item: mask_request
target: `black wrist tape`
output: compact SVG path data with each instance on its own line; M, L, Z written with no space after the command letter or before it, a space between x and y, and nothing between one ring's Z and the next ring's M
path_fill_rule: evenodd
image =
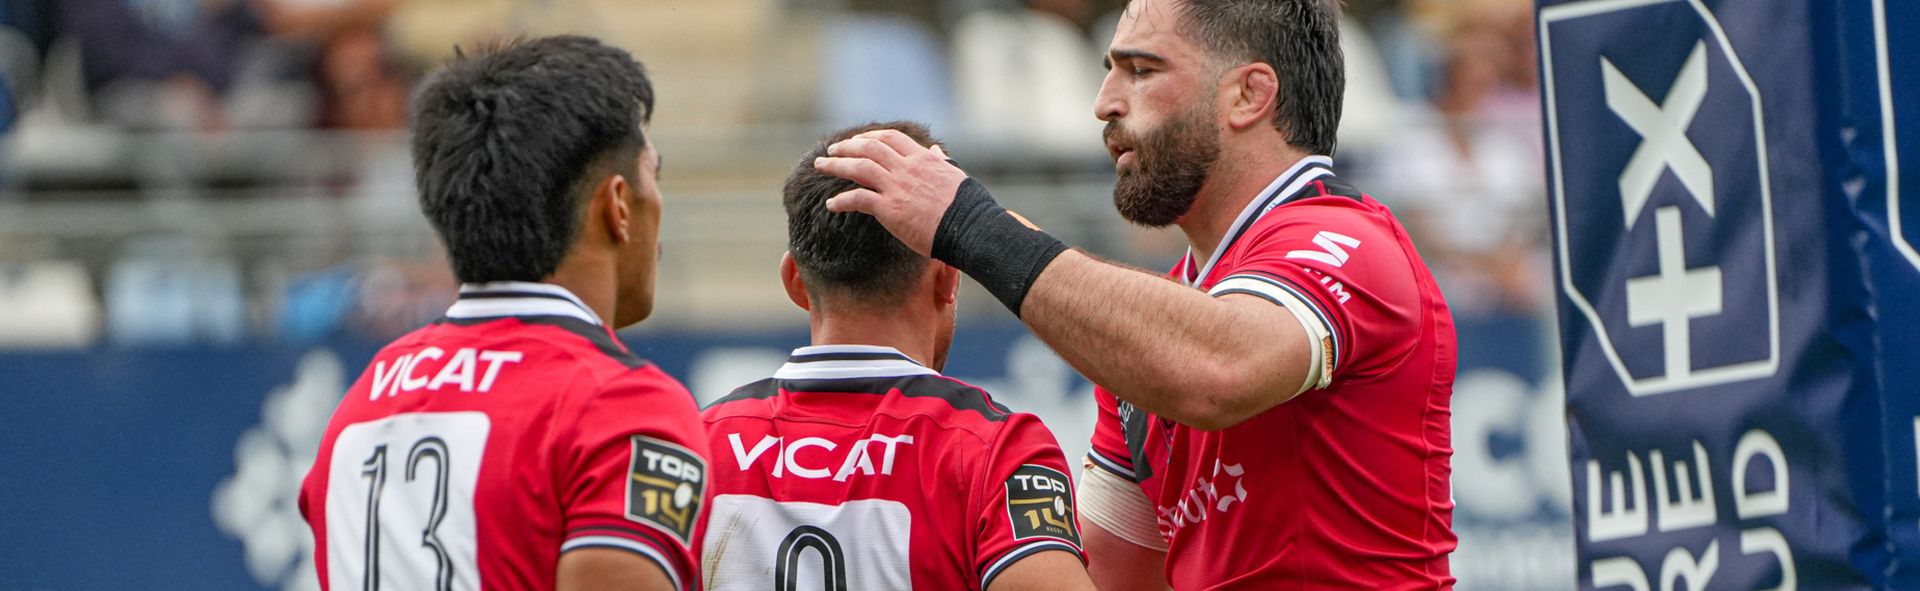
M970 177L959 186L953 202L942 217L932 243L932 257L953 266L976 280L1018 317L1027 292L1047 265L1068 247L1061 241L1031 226L997 204L984 186Z

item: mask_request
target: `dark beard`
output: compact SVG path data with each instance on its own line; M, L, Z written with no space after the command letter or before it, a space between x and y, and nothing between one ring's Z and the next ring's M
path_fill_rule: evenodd
M1115 207L1124 219L1141 226L1157 228L1173 224L1191 209L1221 150L1219 139L1212 123L1212 108L1204 104L1165 123L1141 137L1119 127L1116 121L1109 121L1103 135L1108 138L1120 137L1122 145L1131 147L1136 157L1131 169L1120 172L1113 194Z

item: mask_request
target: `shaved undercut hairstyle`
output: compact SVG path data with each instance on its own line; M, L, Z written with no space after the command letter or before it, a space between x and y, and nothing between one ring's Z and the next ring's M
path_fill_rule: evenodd
M909 120L863 124L833 132L806 152L784 183L783 200L788 220L789 250L810 293L848 296L867 303L891 303L909 291L931 260L911 250L886 230L873 216L857 212L837 213L828 211L825 202L836 194L860 187L855 182L828 175L813 168L814 158L825 156L829 145L875 129L896 129L927 148L938 144L924 125Z
M453 61L426 81L411 103L412 153L421 207L446 247L456 277L462 282L539 281L554 272L577 238L593 182L615 173L638 179L637 160L647 141L642 130L653 112L654 93L643 67L627 52L581 36L556 36L487 47L472 55L458 52Z

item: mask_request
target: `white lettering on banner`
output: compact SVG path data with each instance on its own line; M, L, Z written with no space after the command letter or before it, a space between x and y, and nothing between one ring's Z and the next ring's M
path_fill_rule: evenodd
M1764 431L1755 430L1747 433L1738 441L1734 452L1733 481L1736 513L1741 520L1785 514L1788 506L1789 480L1785 455L1778 442ZM1772 490L1756 492L1747 487L1747 476L1750 462L1755 456L1766 459L1773 474L1774 486Z
M1659 508L1658 517L1660 531L1673 531L1710 525L1716 520L1716 504L1709 477L1709 466L1705 448L1697 441L1693 444L1698 480L1698 498L1694 498L1695 482L1689 476L1689 468L1685 461L1675 461L1672 466L1679 491L1678 497L1670 497L1667 482L1667 473L1662 452L1656 449L1650 453L1650 460L1654 467L1653 478Z
M1704 590L1710 581L1719 564L1718 541L1712 541L1697 560L1684 546L1671 549L1663 561L1660 587L1660 591L1673 591L1677 580L1685 580L1687 590Z
M489 392L505 364L519 363L525 358L521 351L502 351L461 348L430 378L421 372L422 361L443 359L447 352L437 347L427 347L420 351L399 356L390 364L386 361L377 361L372 372L372 386L367 399L377 401L383 394L388 397L396 396L400 393L427 390L439 391L449 384L457 386L460 392ZM484 363L485 367L476 385L474 375L479 363Z
M1604 588L1624 585L1634 591L1651 591L1647 577L1639 565L1630 558L1621 557L1596 560L1592 566L1594 588Z
M1602 469L1597 461L1589 460L1587 473L1588 537L1592 543L1648 535L1650 524L1657 524L1658 534L1713 526L1718 523L1709 452L1701 441L1692 441L1693 462L1677 461L1667 465L1663 449L1645 451L1652 464L1656 515L1648 515L1642 467L1633 451L1627 452L1627 473L1631 473L1632 489L1626 488L1627 475L1611 471L1603 498L1601 482ZM1732 495L1738 520L1744 521L1782 515L1788 512L1789 470L1785 454L1775 437L1757 428L1742 435L1733 451ZM1705 589L1721 565L1720 540L1712 539L1698 555L1676 543L1661 559L1658 576L1659 591ZM1767 591L1796 591L1797 577L1791 548L1784 536L1769 523L1750 523L1739 535L1740 556L1768 556L1780 568L1780 584ZM1590 563L1593 588L1625 587L1637 591L1652 591L1646 569L1632 557L1597 558ZM1756 457L1770 464L1774 484L1771 489L1756 491L1749 487L1747 473ZM1612 512L1601 510L1606 499L1612 499ZM1626 506L1627 495L1632 494L1632 509ZM1668 486L1669 469L1676 485Z
M1765 591L1797 591L1797 574L1788 542L1775 528L1766 527L1744 530L1740 537L1741 551L1744 555L1771 554L1781 569L1781 584Z
M779 448L772 456L775 460L770 473L778 479L789 473L799 478L816 479L831 477L835 480L845 482L851 475L891 475L894 470L898 446L912 444L915 439L910 435L889 436L877 434L854 441L849 445L847 454L841 461L837 470L829 470L826 464L805 464L799 456L800 449L818 448L831 452L841 447L834 442L820 437L807 437L788 442L782 437L766 435L748 451L738 433L729 433L728 440L740 470L749 470L769 449ZM875 443L884 444L884 450L876 467L870 445Z
M1589 460L1587 470L1588 535L1589 541L1594 542L1644 535L1648 528L1648 509L1644 474L1640 460L1629 451L1627 455L1628 467L1632 481L1632 488L1626 488L1622 472L1610 472L1607 490L1610 494L1602 496L1600 463L1596 460ZM1612 498L1612 512L1603 511L1601 504L1602 498ZM1630 508L1627 498L1628 493L1633 495Z

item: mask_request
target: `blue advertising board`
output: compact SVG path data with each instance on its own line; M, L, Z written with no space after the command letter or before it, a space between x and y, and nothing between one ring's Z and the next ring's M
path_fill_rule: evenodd
M1914 463L1916 400L1909 385L1920 348L1914 334L1920 303L1920 257L1906 257L1918 206L1900 207L1899 109L1916 109L1911 78L1920 6L1902 3L1789 0L1542 0L1538 17L1573 492L1578 586L1583 589L1912 589L1920 508Z
M233 348L141 349L111 348L53 352L0 352L0 564L0 591L122 589L315 589L310 536L293 500L335 403L379 344L339 339L308 348L265 343ZM1531 317L1460 317L1461 371L1455 406L1456 527L1462 544L1453 561L1463 589L1529 591L1568 587L1571 565L1561 407L1541 326ZM1019 325L966 322L957 334L946 372L986 388L1010 408L1042 416L1070 458L1085 454L1094 416L1090 385ZM642 331L622 335L635 352L683 380L704 403L769 373L807 336L804 327L760 332Z

